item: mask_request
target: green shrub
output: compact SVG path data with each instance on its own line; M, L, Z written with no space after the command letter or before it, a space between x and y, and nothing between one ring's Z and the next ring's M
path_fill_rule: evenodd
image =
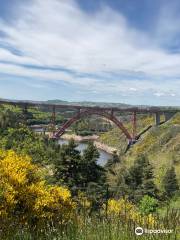
M145 195L140 202L139 207L140 212L145 215L149 214L156 211L157 207L158 207L158 203L157 199L154 198L147 195Z

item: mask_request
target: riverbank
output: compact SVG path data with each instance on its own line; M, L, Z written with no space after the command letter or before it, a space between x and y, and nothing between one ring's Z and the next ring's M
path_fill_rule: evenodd
M72 139L77 142L82 142L93 141L96 147L101 150L105 151L107 153L112 155L114 152L118 152L119 151L115 148L109 146L99 141L99 136L97 135L86 136L82 136L74 134L63 134L61 137L61 139L69 141L71 139ZM44 133L50 137L52 137L52 132L46 132Z
M98 141L94 141L95 146L99 149L100 149L110 154L114 154L112 153L117 152L117 149L109 146Z
M68 140L73 139L75 141L80 142L93 141L95 145L97 148L102 150L108 153L109 154L114 154L112 153L117 152L117 149L109 146L100 142L99 140L98 142L99 137L98 135L86 136L81 136L73 134L65 134L61 136L61 139Z
M81 142L90 141L94 141L98 140L99 136L97 135L86 136L82 136L74 134L64 134L60 137L63 139L68 140L73 139L74 141Z

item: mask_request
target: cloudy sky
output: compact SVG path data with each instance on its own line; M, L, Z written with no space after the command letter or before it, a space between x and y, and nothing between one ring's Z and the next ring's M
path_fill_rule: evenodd
M96 101L119 102L135 104L168 105L180 105L180 0L174 0L58 0L0 0L0 98L44 100L51 99L57 99L73 101Z

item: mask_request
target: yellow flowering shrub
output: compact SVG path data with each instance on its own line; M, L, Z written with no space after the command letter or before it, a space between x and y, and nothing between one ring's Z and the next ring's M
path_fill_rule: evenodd
M117 217L118 216L122 219L126 221L132 220L134 222L143 225L147 225L154 226L154 225L156 222L154 216L151 214L146 215L146 216L141 215L136 206L131 203L126 199L121 199L117 200L113 199L109 199L108 201L107 212L109 216Z
M41 169L36 165L31 163L31 158L27 156L22 156L18 155L13 151L4 151L0 150L0 217L1 225L4 221L4 223L11 222L33 225L45 223L51 220L51 223L54 219L58 223L66 223L72 216L75 205L72 200L69 190L63 187L47 185L43 178L41 173Z
M112 199L108 200L108 213L112 213L116 215L122 215L126 214L127 210L129 213L133 208L134 210L134 206L126 200L124 199L114 200L116 199Z

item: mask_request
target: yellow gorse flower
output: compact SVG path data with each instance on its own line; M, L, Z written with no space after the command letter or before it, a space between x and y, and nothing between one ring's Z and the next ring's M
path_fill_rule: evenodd
M69 221L73 212L75 205L71 198L71 195L69 190L63 187L47 185L40 173L41 169L37 166L31 162L31 158L28 156L24 156L18 155L13 151L2 151L1 149L0 154L0 221L5 223L6 220L18 223L18 220L21 223L28 223L32 222L32 219L36 219L36 223L39 224L42 222L55 219L58 224L58 220L62 223Z
M154 226L155 222L156 224L155 217L151 214L150 214L146 216L142 216L138 210L135 205L134 205L126 199L119 199L117 200L113 199L109 199L108 202L107 212L109 216L117 217L118 216L128 221L130 220L136 223L144 225L149 225Z

